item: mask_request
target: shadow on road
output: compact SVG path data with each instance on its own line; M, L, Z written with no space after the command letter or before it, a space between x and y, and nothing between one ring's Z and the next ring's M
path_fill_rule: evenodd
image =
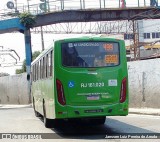
M109 118L107 118L105 124L106 125L98 125L90 124L79 122L70 122L62 121L57 128L52 129L52 131L58 135L59 135L60 138L79 139L103 139L107 136L106 135L116 134L131 133L154 133L154 132L138 127L134 126L130 124L127 124L123 122Z
M62 121L62 123L56 128L52 129L56 134L63 138L67 138L72 139L76 138L77 139L98 139L105 138L107 132L108 133L114 133L111 128L107 128L107 126L105 125L96 125L92 124L92 125L86 122L80 122L76 121L74 122Z

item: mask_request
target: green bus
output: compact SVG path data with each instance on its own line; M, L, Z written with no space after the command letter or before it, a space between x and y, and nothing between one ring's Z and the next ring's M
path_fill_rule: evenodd
M124 116L128 115L128 77L125 44L123 40L113 39L114 38L94 37L82 37L78 38L72 38L60 40L55 41L53 45L48 49L44 51L33 61L31 65L32 83L31 92L33 100L33 106L36 117L37 116L43 115L45 127L54 127L63 119L67 120L78 119L86 119L90 121L94 122L94 124L104 124L105 122L106 116Z

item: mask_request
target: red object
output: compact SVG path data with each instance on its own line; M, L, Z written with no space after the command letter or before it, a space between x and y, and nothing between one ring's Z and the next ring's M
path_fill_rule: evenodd
M126 7L126 3L125 0L121 0L122 4L121 3L121 8L125 8Z
M127 89L126 91L127 87L127 79L125 77L122 81L121 88L120 101L120 103L123 103L126 99L126 95L127 91L126 93Z
M63 86L60 80L57 79L56 82L57 92L58 98L58 102L62 105L66 105L66 102L64 94Z

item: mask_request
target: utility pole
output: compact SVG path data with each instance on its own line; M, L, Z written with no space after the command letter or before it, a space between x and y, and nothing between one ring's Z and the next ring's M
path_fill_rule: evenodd
M28 12L30 12L29 5L29 0L27 0L27 2Z
M146 0L144 0L144 5L146 8Z
M139 42L139 38L138 29L138 24L136 20L133 20L133 44L134 50L133 48L134 52L134 60L138 60L137 59L139 60L140 56L140 52L139 54L140 50L138 49L139 47L138 46Z
M28 86L28 90L29 102L27 103L31 103L31 79L30 81L31 68L32 54L31 40L31 36L30 29L26 30L24 30L25 45L26 59L26 70L27 74Z
M85 0L80 0L80 7L81 9L85 9ZM64 3L63 5L63 10L64 8ZM63 0L63 4L64 2L64 0Z
M15 0L15 12L17 12L17 0Z
M42 51L44 51L44 39L43 34L43 30L42 26L40 26L41 30L41 41L42 47Z

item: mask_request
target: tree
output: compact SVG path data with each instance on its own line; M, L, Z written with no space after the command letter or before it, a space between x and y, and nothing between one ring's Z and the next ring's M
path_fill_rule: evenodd
M23 62L22 68L20 69L16 69L16 74L20 74L24 72L26 72L26 58ZM36 58L37 57L40 55L40 51L35 51L32 55L32 60L33 62Z
M36 22L35 19L36 21L36 16L31 14L32 13L27 12L23 12L25 13L22 13L19 15L20 21L26 28L27 29L33 28L33 27Z
M39 56L41 52L39 51L35 51L32 55L32 61L33 61Z

